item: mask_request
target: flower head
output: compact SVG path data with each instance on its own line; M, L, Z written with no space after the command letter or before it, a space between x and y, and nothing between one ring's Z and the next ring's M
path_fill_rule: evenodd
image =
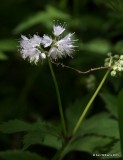
M62 58L64 56L62 52L56 47L52 47L49 52L48 55L52 60L57 60L55 59Z
M45 48L50 46L52 42L52 38L51 38L48 36L44 34L44 35L42 39L42 44L43 44Z
M35 35L31 38L30 39L30 43L32 46L33 47L39 47L42 41L42 38L36 35Z
M55 59L56 60L58 58L66 57L67 55L71 57L72 57L72 53L73 53L75 47L77 47L73 45L74 41L73 39L72 41L72 38L73 34L69 33L68 35L56 42L54 47L50 49L52 50L49 51L49 57L51 57L51 59Z
M65 30L66 29L62 26L58 25L54 25L53 28L53 34L56 36L58 36L62 34Z
M43 60L43 58L41 55L41 51L37 48L39 48L42 40L41 37L40 37L36 35L35 35L31 38L30 39L25 36L22 35L21 38L22 38L20 42L21 51L20 51L22 56L24 59L28 57L30 62L32 62L37 63L41 57Z
M37 35L32 36L34 37L28 38L27 37L22 35L21 37L20 46L21 49L20 50L21 54L24 59L27 58L28 58L30 62L32 62L36 63L41 59L46 59L46 57L48 57L53 60L57 60L58 58L62 58L68 56L72 57L73 52L75 47L76 47L74 44L75 40L72 39L73 34L70 33L66 35L66 36L62 38L61 35L65 30L64 24L63 26L59 25L54 25L53 28L53 35L52 37L45 34L41 37Z

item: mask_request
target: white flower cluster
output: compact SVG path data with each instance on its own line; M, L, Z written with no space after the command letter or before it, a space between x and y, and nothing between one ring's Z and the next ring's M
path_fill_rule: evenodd
M112 75L113 77L121 73L122 71L123 73L123 55L119 55L121 56L117 55L111 56L110 54L109 58L106 58L105 61L105 66L111 66L111 71L112 69L111 73L111 77Z
M74 44L75 40L72 40L72 38L73 34L70 33L65 36L66 37L61 38L61 35L65 30L64 26L58 25L54 25L53 28L53 38L49 36L44 34L43 37L37 36L39 35L34 35L34 36L30 38L26 38L28 37L22 35L21 37L20 46L20 52L23 58L29 58L29 61L32 62L36 63L41 59L46 59L46 57L48 57L53 60L57 60L58 58L62 58L68 56L72 57L72 53L73 53L75 47L77 47Z

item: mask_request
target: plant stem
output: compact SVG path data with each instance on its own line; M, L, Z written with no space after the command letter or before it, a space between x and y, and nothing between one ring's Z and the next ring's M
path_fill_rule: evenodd
M63 130L64 136L66 136L66 132L67 134L66 129L65 120L63 112L63 107L62 106L60 94L58 85L55 75L55 73L54 73L52 65L49 59L48 60L48 61L51 73L54 83L56 91L58 103L60 115L61 117L61 122Z
M73 129L72 136L75 135L75 134L79 128L88 111L92 103L100 90L108 75L110 71L109 69L105 74L103 78L98 87L94 93L92 97L86 106L79 119L77 123L76 124L75 128Z

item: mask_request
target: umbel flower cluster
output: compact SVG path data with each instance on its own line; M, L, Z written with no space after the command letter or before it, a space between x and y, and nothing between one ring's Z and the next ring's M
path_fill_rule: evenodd
M63 38L61 37L64 31L65 31L65 27L57 24L53 26L53 35L52 37L44 34L43 37L41 37L37 35L32 35L34 36L30 38L26 38L28 37L22 35L21 37L20 44L20 52L22 56L24 59L28 58L30 62L36 63L40 60L46 59L48 57L52 60L57 60L58 58L62 58L68 56L72 57L74 49L76 47L74 44L75 40L72 40L73 33L70 33L68 34L64 37Z
M109 57L105 59L105 66L110 66L111 68L111 76L114 76L112 77L119 75L122 71L123 73L123 55L116 55L112 56L111 54L108 55Z

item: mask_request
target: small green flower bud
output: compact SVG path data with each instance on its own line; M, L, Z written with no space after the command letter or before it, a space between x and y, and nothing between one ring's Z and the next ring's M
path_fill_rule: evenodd
M123 60L121 60L120 63L121 66L123 66Z
M114 55L115 60L116 59L119 59L119 55Z
M123 60L123 55L122 56L121 54L120 59Z
M110 58L106 58L105 61L105 62L109 62L110 60Z
M110 57L112 54L110 51L109 53L106 54Z
M123 72L123 67L121 67L121 71Z
M117 66L115 64L113 67L113 70L117 70Z
M119 67L116 69L120 72L122 69L123 68Z
M116 76L116 71L112 70L114 71L111 71L111 76L114 77Z

